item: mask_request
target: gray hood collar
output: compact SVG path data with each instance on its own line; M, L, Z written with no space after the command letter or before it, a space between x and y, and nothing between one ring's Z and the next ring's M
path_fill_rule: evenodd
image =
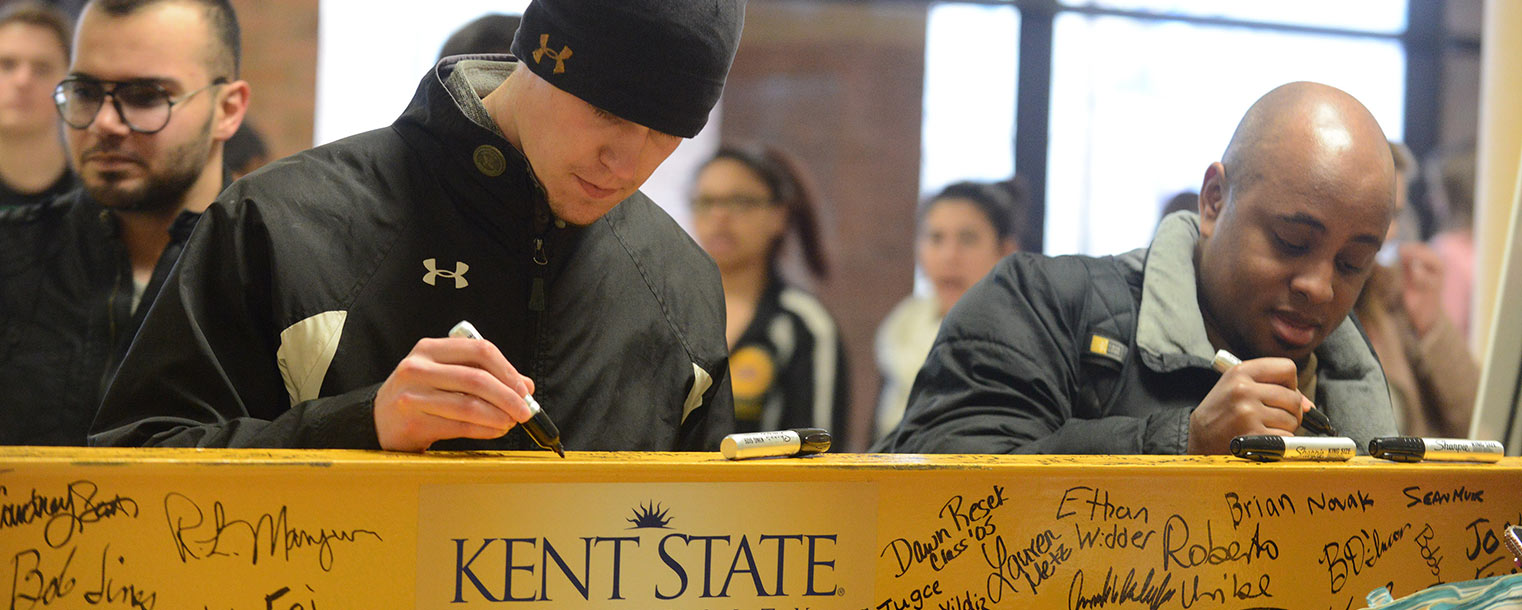
M1142 297L1138 315L1137 342L1143 361L1148 367L1161 372L1168 372L1188 366L1209 366L1215 351L1208 339L1199 307L1194 252L1200 236L1198 215L1192 212L1185 211L1169 215L1160 223L1150 248L1129 253L1126 257L1144 257Z

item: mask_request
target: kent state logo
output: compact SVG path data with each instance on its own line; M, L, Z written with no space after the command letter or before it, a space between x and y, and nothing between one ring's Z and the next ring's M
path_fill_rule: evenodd
M687 533L673 527L673 510L653 501L638 505L617 529L624 535L557 535L452 539L455 552L453 604L477 602L554 602L558 600L662 600L724 600L717 603L730 604L737 600L771 598L768 607L788 597L806 598L844 596L846 591L837 585L836 554L838 533Z

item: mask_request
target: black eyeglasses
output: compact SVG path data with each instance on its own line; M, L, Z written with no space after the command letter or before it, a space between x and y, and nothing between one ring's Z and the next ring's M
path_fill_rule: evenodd
M226 78L218 78L205 86L175 98L162 86L152 81L107 81L77 76L64 79L55 89L54 100L62 120L69 126L76 129L87 129L94 121L108 96L122 121L131 131L147 134L155 133L165 128L170 120L172 108L209 88L227 83Z
M763 197L749 195L705 196L699 196L692 198L691 205L694 213L703 214L722 208L741 213L755 210L776 204L775 200Z

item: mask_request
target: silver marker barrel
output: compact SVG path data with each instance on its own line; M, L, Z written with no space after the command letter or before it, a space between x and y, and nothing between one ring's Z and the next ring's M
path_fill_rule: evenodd
M1260 435L1245 435L1233 438L1230 445L1231 453L1238 457L1260 461L1348 461L1356 455L1357 444L1349 437L1319 437Z
M1371 439L1368 448L1371 456L1401 462L1434 461L1463 462L1483 462L1492 463L1500 461L1504 455L1504 446L1499 441L1441 438L1403 437L1383 437Z
M722 439L720 451L726 458L732 460L767 457L775 457L816 454L828 451L832 440L829 432L820 428L802 428L786 430L763 432L731 434Z

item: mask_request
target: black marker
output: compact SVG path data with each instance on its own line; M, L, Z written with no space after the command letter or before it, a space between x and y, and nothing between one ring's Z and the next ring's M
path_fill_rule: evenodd
M1368 447L1371 456L1401 462L1434 461L1467 462L1498 462L1504 456L1504 447L1499 441L1459 439L1404 437L1383 437L1370 440Z
M808 455L826 452L830 448L832 439L829 432L820 428L802 428L778 431L734 434L727 435L721 442L721 451L725 458L732 460L765 457Z
M1313 407L1304 413L1302 419L1302 425L1310 432L1326 436L1336 436L1337 432L1326 415L1319 409ZM1235 366L1241 364L1241 360L1225 349L1220 349L1216 354L1212 363L1213 368L1223 374Z
M558 428L530 393L523 397L532 414L531 418L519 424L527 433L534 442L542 448L556 452L563 459L565 455L560 439L560 433ZM453 327L448 333L450 337L477 339L484 339L471 323L462 320Z
M1245 435L1233 438L1230 445L1231 453L1237 457L1259 461L1346 461L1355 456L1357 445L1350 437L1304 437L1268 435Z

